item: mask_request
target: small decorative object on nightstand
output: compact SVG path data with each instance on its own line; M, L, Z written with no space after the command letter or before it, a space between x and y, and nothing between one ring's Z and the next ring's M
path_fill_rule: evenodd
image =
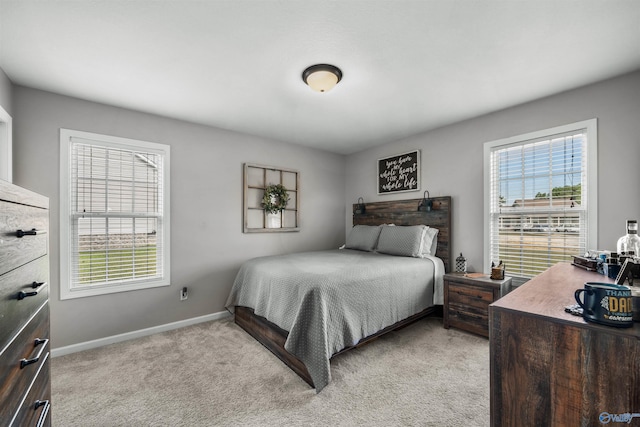
M511 278L506 276L501 280L493 280L487 275L480 273L449 273L444 275L444 295L443 322L446 329L453 327L488 337L488 306L510 291L511 284Z
M467 261L465 257L464 257L461 252L460 254L461 255L456 258L455 271L459 273L466 273L467 271Z
M501 260L497 266L495 266L492 262L491 273L490 278L494 280L500 280L504 279L505 275L505 266Z

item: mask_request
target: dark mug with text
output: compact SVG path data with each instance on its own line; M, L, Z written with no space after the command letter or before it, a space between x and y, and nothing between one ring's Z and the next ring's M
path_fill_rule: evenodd
M575 291L575 298L577 302L583 309L583 318L587 321L622 328L633 326L633 307L631 291L629 287L620 285L593 282L589 282L584 284L584 289L579 289ZM584 294L584 301L581 300L581 294Z

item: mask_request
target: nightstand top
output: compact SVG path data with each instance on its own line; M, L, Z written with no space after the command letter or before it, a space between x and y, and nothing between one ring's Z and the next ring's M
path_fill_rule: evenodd
M481 284L499 288L512 281L511 277L506 276L501 280L497 280L491 279L489 274L475 273L447 273L443 276L445 281L450 281L460 283L477 284Z

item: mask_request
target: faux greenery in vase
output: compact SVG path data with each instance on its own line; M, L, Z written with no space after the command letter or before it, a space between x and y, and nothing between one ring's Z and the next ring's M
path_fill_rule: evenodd
M262 201L262 205L265 212L275 214L282 212L286 207L289 201L288 193L286 189L283 185L279 184L269 185L265 188L264 195Z

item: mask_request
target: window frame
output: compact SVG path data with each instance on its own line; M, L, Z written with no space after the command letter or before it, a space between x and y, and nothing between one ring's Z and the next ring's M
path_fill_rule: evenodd
M572 132L582 132L586 134L586 189L582 189L583 193L587 202L586 211L586 239L585 243L587 248L598 248L598 233L597 166L597 118L587 120L506 138L483 143L484 187L484 266L488 269L491 264L491 184L491 155L493 151L510 146L524 145L533 141L552 137L556 135ZM516 285L523 283L529 279L524 277L514 277ZM509 266L507 264L507 275Z
M170 163L170 146L164 144L61 128L60 133L60 281L60 300L102 295L166 286L170 285ZM162 200L161 215L162 239L161 243L162 251L162 277L153 279L146 278L128 281L124 283L115 283L83 288L71 288L72 260L72 219L73 213L70 206L71 194L71 173L72 138L82 139L84 143L92 143L98 147L153 152L163 156L162 177Z
M0 104L0 158L5 158L0 164L0 178L9 182L13 182L12 141L12 118Z

